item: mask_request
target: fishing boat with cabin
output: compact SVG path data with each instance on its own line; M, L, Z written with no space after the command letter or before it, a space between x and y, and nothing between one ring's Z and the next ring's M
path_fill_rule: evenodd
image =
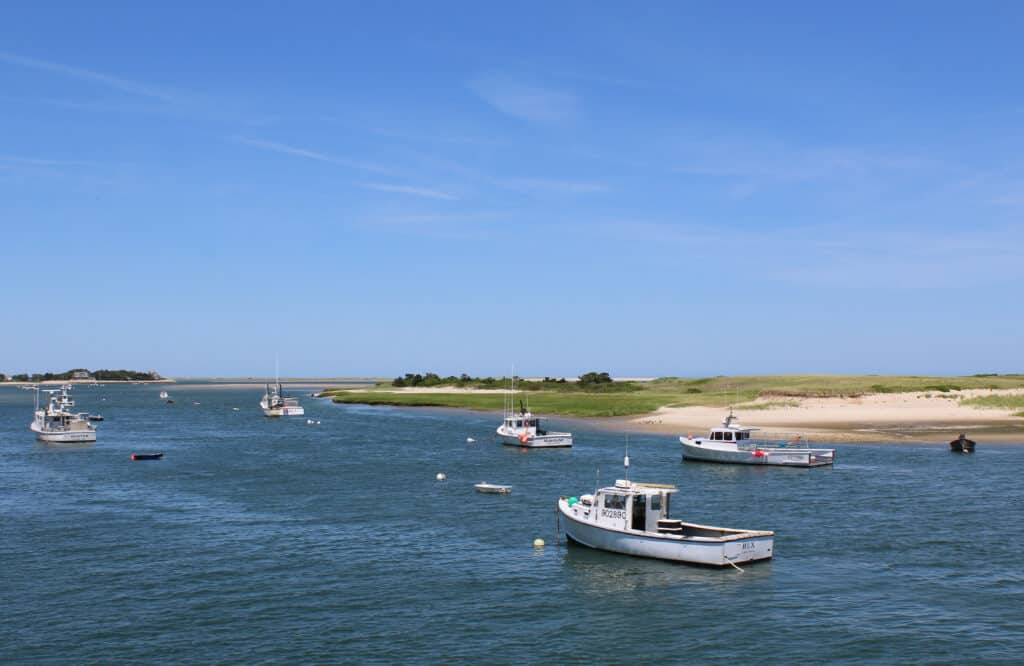
M756 437L751 436L760 429L740 425L731 409L729 415L722 421L722 427L712 428L707 437L683 436L679 438L683 448L683 458L689 460L724 463L800 467L816 467L834 464L835 449L807 447L808 442L800 436L786 435L773 436L769 433Z
M292 416L299 416L304 415L304 409L300 404L297 398L285 397L282 386L279 380L272 384L267 383L265 393L261 400L260 406L265 416L271 417Z
M773 556L774 532L726 528L685 522L670 517L670 497L679 490L675 485L631 482L628 478L628 454L626 460L627 478L615 482L614 486L599 488L593 493L574 497L563 496L558 499L557 510L567 539L595 549L636 556L718 567L735 566L740 563L769 559Z
M511 391L505 395L504 414L503 423L496 429L496 436L504 445L532 448L545 448L572 447L574 438L570 432L553 432L544 430L541 425L541 419L530 412L527 406L520 400L518 413L515 409L515 376L511 381Z
M279 378L279 362L275 357L275 380L273 384L267 383L265 387L265 394L260 402L260 406L265 416L271 417L294 416L304 416L304 409L296 398L285 397L282 385Z
M95 442L97 438L96 427L90 422L89 413L76 413L71 410L75 403L70 396L71 385L64 385L57 389L45 390L50 396L49 404L42 410L39 405L40 388L34 387L36 396L34 418L29 427L36 435L37 440L50 443L84 443Z

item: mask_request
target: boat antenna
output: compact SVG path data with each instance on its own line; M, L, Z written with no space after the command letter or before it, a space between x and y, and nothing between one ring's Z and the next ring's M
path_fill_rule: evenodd
M630 465L629 452L629 437L627 433L626 438L626 451L623 464L625 469L626 479L627 483L629 480L629 469Z

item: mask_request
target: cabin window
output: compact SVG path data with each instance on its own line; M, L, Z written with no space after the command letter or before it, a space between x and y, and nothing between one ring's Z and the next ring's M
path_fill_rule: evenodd
M661 494L657 495L653 495L650 497L649 504L650 509L654 511L660 511L661 507Z
M604 507L607 509L617 509L624 510L626 506L626 496L622 495L609 494L604 497Z
M522 427L522 422L521 420L517 420L515 423L516 427Z
M733 439L733 433L729 432L723 433L725 441L732 441Z
M714 432L712 435L711 439L714 440L721 440L722 438L722 433L720 432Z
M739 440L748 439L749 437L749 433L743 432L738 432L740 433L736 433L736 439Z

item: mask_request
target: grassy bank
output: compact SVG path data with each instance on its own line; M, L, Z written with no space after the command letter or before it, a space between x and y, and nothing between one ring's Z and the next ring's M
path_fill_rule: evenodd
M1024 395L992 395L990 396L983 396L965 399L961 401L961 404L974 407L985 408L1011 410L1018 410L1014 415L1024 417Z
M869 394L928 391L940 394L955 390L988 388L993 389L1024 388L1024 375L981 375L957 377L851 375L766 375L699 378L666 378L650 381L619 384L612 390L588 391L565 383L554 387L541 385L528 392L530 408L537 413L580 417L633 415L653 412L660 407L707 406L724 408L730 405L742 405L744 409L767 409L790 406L793 398L816 397L849 397ZM452 407L479 410L501 410L504 397L499 393L440 392L428 393L398 392L389 384L382 384L366 390L327 390L323 394L341 403ZM767 404L761 403L754 407L743 405L759 398L767 399Z

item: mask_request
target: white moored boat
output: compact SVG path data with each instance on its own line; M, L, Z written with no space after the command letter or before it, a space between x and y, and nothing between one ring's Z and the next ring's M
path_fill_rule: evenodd
M496 436L505 445L533 448L546 448L569 447L573 446L573 437L571 433L565 432L552 432L544 430L541 426L541 419L533 414L520 403L520 408L517 413L514 408L515 402L515 385L513 376L511 392L505 396L504 416L502 424L496 429Z
M282 385L278 381L273 384L267 384L265 394L261 400L260 405L265 416L273 417L288 416L299 416L304 415L304 409L299 403L298 399L284 396Z
M815 467L833 464L835 457L835 449L809 448L805 440L798 436L764 434L758 437L751 436L758 428L748 427L735 423L736 418L731 409L721 427L711 429L707 437L684 436L679 438L683 448L683 458L688 460L740 464L803 467Z
M161 391L159 394L159 398L164 399L168 399L169 395L167 391Z
M773 556L774 532L724 528L683 522L669 517L670 496L678 490L674 485L631 482L627 479L616 481L615 485L598 489L594 495L586 494L579 497L560 497L557 506L564 532L570 540L595 549L630 555L712 566L728 566L751 561L769 559Z
M39 408L39 390L36 386L36 405L33 421L29 428L36 433L36 438L40 441L52 443L82 443L95 442L97 438L96 427L90 422L88 413L72 413L71 408L75 405L69 394L71 386L65 385L58 390L46 390L50 395L49 403L44 410Z
M304 415L304 409L299 403L298 399L285 397L279 377L279 363L275 356L275 382L266 384L265 394L261 400L260 406L265 416L271 417L292 416L299 416Z
M485 482L474 484L474 487L478 492L486 494L510 494L513 486L501 484L493 484Z

